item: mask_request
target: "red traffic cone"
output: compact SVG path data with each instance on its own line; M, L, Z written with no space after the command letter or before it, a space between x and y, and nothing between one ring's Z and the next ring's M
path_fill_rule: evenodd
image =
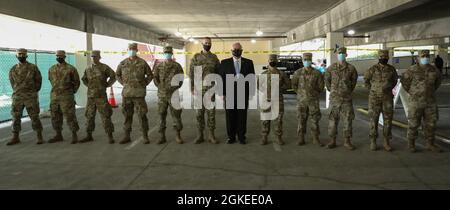
M118 107L116 102L114 94L113 87L111 87L109 101L108 101L111 106L111 107L116 108Z

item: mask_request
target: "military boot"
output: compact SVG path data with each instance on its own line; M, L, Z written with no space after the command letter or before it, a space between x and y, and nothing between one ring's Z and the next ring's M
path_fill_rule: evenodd
M318 135L314 135L313 140L313 144L317 145L321 147L325 146L322 144Z
M56 136L49 140L48 143L53 143L62 142L64 140L62 135L61 131L57 131L57 132Z
M125 132L125 136L121 142L118 143L121 144L127 144L131 142L131 137L130 136L131 132Z
M431 140L427 140L426 149L433 152L439 153L441 152L441 148L435 145L434 140L435 139L429 139Z
M115 141L113 137L113 133L108 133L109 144L114 144L115 142Z
M393 150L393 149L390 144L391 139L389 138L384 138L384 146L383 144L385 151L390 152L394 151Z
M370 150L373 151L377 151L378 150L377 145L377 140L375 138L371 138Z
M148 132L146 131L147 132L143 132L143 136L144 144L150 144L150 141L148 136Z
M276 143L279 145L284 145L285 143L283 140L281 135L277 135L277 138Z
M345 139L344 148L345 146L348 150L352 151L356 149L353 145L351 141L351 138L347 138Z
M216 139L214 130L210 130L208 139L210 143L215 144L219 144L219 141Z
M417 152L415 144L415 140L413 140L409 139L408 142L408 148L411 153L413 153Z
M177 131L176 136L176 143L179 144L184 144L184 142L181 136L181 131Z
M78 142L78 137L77 132L72 132L72 140L71 144L77 144Z
M268 136L266 135L262 135L261 145L267 145L268 143Z
M198 136L195 140L195 144L200 144L204 142L204 134L203 130L199 130L198 132Z
M37 131L37 140L38 138L37 144L39 145L44 144L43 135L42 136L42 131Z
M91 132L88 132L86 137L80 141L78 142L81 143L85 143L94 141L93 137Z
M19 133L18 132L14 132L13 135L13 136L10 142L7 143L7 146L10 146L15 145L20 143Z
M298 143L297 144L298 146L302 146L306 144L305 141L304 134L299 134L298 139Z
M330 142L327 144L327 148L329 149L333 149L336 148L337 144L336 143L336 137L332 137Z
M156 143L160 145L162 144L165 144L167 141L165 133L165 131L161 131L160 134L160 138L158 142Z

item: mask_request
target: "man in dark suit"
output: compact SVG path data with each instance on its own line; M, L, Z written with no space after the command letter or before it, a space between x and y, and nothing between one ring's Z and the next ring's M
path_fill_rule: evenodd
M247 114L250 98L254 97L256 89L255 77L255 73L253 61L242 57L243 50L240 43L234 43L232 50L233 57L222 61L221 63L220 72L223 79L223 96L225 101L226 111L226 117L228 138L227 143L232 144L236 143L236 136L241 144L246 144ZM246 85L241 87L238 83ZM227 86L227 80L229 84Z

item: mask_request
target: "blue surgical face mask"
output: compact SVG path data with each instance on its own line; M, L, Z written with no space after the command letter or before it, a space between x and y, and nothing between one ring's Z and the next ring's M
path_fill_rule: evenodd
M338 60L341 61L341 62L346 60L346 54L339 54L338 56Z
M167 53L164 54L164 59L168 60L172 59L172 56L174 55Z
M135 57L137 55L137 51L133 50L129 50L128 53L129 57Z
M430 58L424 57L426 58L421 58L420 61L421 65L426 65L430 64Z
M311 67L312 63L312 61L305 61L303 62L305 67Z

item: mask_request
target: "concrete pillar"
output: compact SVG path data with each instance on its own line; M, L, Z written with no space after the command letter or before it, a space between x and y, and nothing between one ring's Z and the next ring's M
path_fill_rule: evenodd
M92 64L92 59L91 61L90 53L93 49L92 33L86 33L86 51L89 53L79 54L81 53L76 54L76 67L81 78L84 74L85 69ZM87 87L82 83L76 95L76 101L78 106L82 106L85 107L87 103Z
M338 62L337 58L337 54L335 52L336 46L341 47L345 46L344 45L344 33L342 32L329 32L328 34L327 32L326 44L325 42L326 47L325 47L327 51L326 50L327 67L332 65L334 63ZM326 99L326 108L329 108L330 104L330 94L327 90Z

